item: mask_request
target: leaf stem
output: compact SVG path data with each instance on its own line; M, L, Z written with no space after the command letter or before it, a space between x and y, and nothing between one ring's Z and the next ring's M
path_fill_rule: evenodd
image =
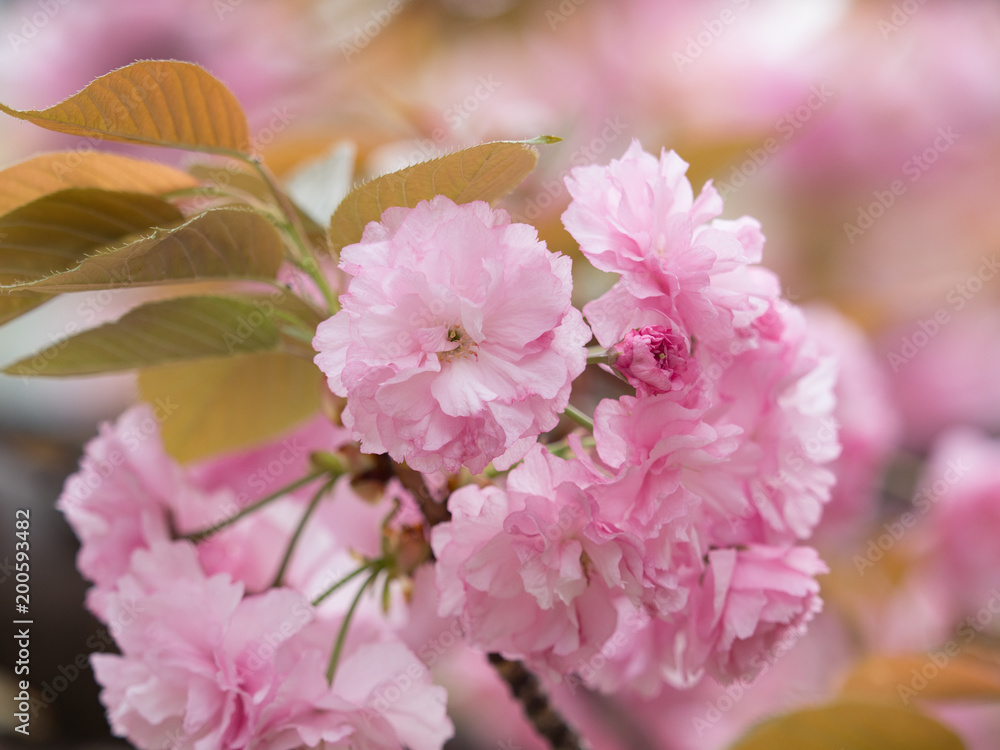
M248 515L264 507L275 500L311 482L327 473L326 469L314 472L278 490L264 498L244 508L237 513L222 521L210 527L198 531L183 535L179 538L188 540L197 544L229 526Z
M306 233L296 210L290 200L278 185L275 177L260 159L247 156L243 159L256 170L264 181L280 207L289 225L289 233L298 251L295 255L296 262L314 281L325 299L331 314L338 310L339 306L330 286L305 240Z
M566 409L563 414L581 426L591 431L594 429L594 423L593 419L572 405L567 405Z
M326 674L327 682L332 685L335 674L345 642L350 623L364 593L382 571L382 565L380 560L374 567L370 575L361 586L354 598L347 612L339 630Z
M547 450L554 455L561 458L567 458L575 453L566 439L556 442L544 445ZM588 436L581 439L581 443L584 448L591 448L595 447L596 443L593 437Z
M382 560L371 560L352 572L344 578L338 581L318 597L312 601L312 606L317 607L326 599L342 587L362 573L370 569L374 566L383 564Z
M281 586L285 574L295 549L309 519L314 512L323 496L330 490L336 481L335 476L323 484L311 500L293 534L289 542L275 578L271 588L277 588Z
M340 308L338 300L318 263L311 253L296 264L311 277L317 286L327 305L327 310L329 315L335 314Z
M587 348L587 364L606 364L610 363L609 351L603 347L597 346Z

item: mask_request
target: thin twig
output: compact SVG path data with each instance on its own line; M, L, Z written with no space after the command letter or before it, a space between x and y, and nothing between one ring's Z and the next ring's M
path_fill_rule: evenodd
M183 535L179 538L186 539L198 543L231 525L246 516L256 511L277 499L282 497L326 474L327 470L319 470L312 473L282 488L262 499L244 508L234 515L207 528Z
M330 479L321 486L308 505L287 546L274 581L271 587L278 588L282 586L284 576L290 563L298 542L309 520L322 498L333 486L335 479Z
M375 565L370 575L360 587L345 616L338 633L326 674L327 682L332 685L346 639L352 618L361 599L367 589L382 571L381 565Z
M592 418L572 405L568 405L563 413L563 414L581 426L591 431L594 429L594 422Z

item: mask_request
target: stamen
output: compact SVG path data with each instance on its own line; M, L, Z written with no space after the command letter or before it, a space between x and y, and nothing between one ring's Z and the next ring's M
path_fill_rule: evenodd
M447 362L462 358L467 356L478 357L477 350L477 343L459 326L454 326L448 329L447 340L452 343L457 344L453 348L437 352L439 361L443 362Z

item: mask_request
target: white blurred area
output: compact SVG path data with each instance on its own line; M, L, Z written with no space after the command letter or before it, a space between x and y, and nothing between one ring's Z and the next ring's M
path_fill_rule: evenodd
M135 399L134 374L71 378L0 375L0 424L5 430L20 431L71 441L79 441L94 433L97 422L113 417ZM47 356L57 356L58 342L66 338L71 323L93 325L117 318L124 310L122 292L114 293L81 293L62 295L0 327L0 367L6 367L26 357L38 354L32 361L44 369Z

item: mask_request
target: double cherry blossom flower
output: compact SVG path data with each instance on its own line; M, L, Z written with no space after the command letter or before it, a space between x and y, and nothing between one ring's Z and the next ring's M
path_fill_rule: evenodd
M524 456L539 434L555 427L567 404L573 379L583 371L590 332L571 302L571 259L550 253L530 225L511 224L508 214L479 201L459 206L442 195L411 209L387 208L380 223L368 225L361 242L341 251L341 268L353 276L339 312L317 328L317 365L328 374L331 391L348 399L343 422L354 429L365 451L388 454L421 471L456 471L464 465L478 474L491 462L506 468Z

